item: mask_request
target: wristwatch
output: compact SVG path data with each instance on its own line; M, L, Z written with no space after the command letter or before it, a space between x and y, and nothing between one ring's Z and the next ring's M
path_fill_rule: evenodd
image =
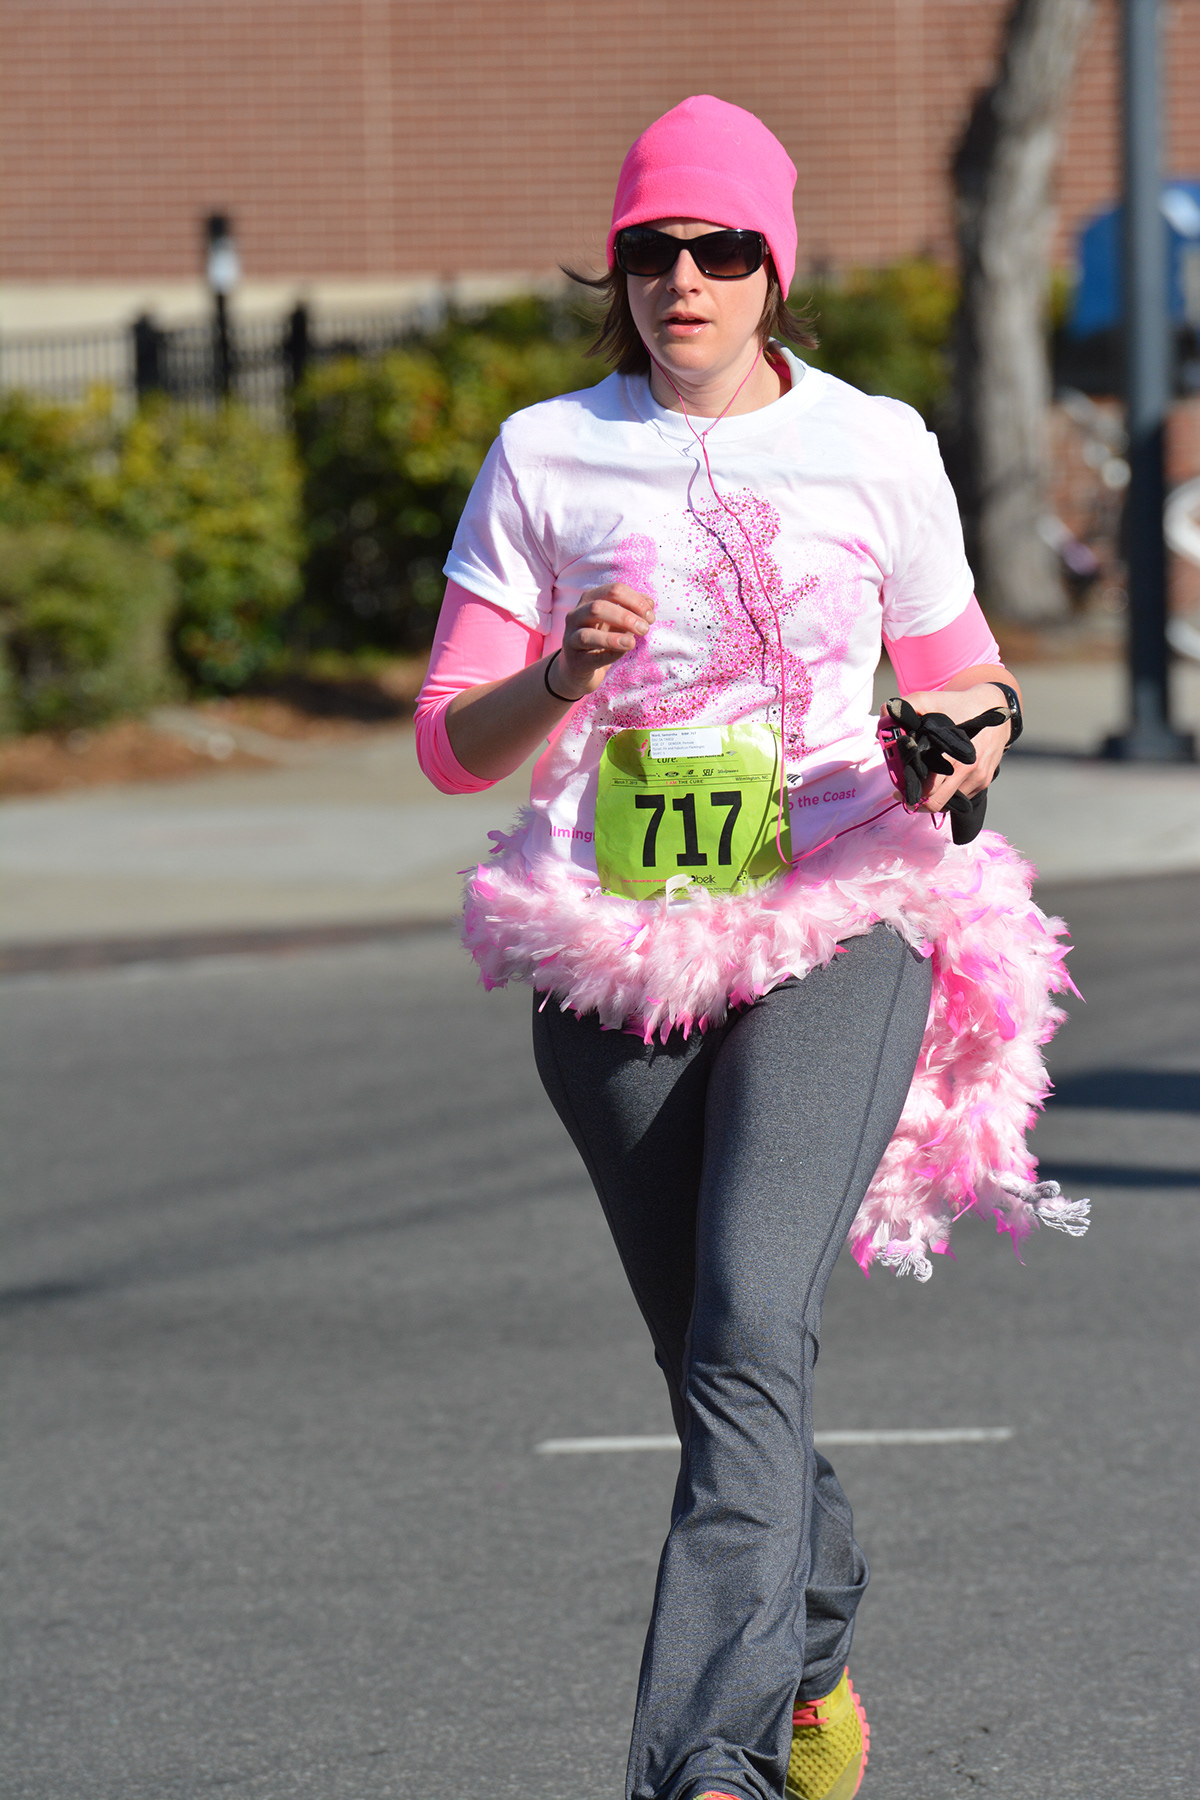
M1010 709L1010 734L1005 750L1012 746L1021 736L1023 728L1023 718L1020 699L1015 689L1007 684L989 677L989 684L998 688L1004 696Z

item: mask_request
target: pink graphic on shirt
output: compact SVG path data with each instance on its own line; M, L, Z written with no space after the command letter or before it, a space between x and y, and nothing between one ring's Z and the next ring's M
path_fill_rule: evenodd
M625 583L636 591L654 597L652 579L659 562L658 547L648 535L634 533L614 547L612 555L613 579Z
M804 720L812 699L813 685L809 666L784 642L784 622L818 586L812 574L785 589L780 567L768 550L781 531L780 515L769 503L746 489L725 497L725 504L695 511L696 536L704 558L696 572L697 586L722 623L689 693L699 711L709 711L718 717L733 702L737 710L726 716L743 716L748 703L784 713L785 754L790 758L802 757L806 749Z
M616 694L636 695L643 704L650 691L662 687L667 673L654 656L647 638L640 638L634 648L609 670L604 689L594 697L598 702L602 695L611 702ZM654 584L654 577L659 564L659 550L653 539L644 534L634 533L615 546L612 553L613 580L622 582L652 599L658 611L659 597Z
M612 733L643 722L643 713L648 720L652 696L676 670L654 656L648 638L639 638L634 648L609 667L603 687L578 702L556 735L557 741L568 742L583 737L596 728ZM657 612L661 612L660 600L653 581L660 562L659 548L651 537L635 532L613 547L609 554L610 581L622 582L654 600ZM621 708L621 722L613 724L614 706Z
M787 587L770 548L782 529L779 513L767 502L744 488L689 515L684 550L685 589L694 597L669 618L652 582L661 562L659 549L646 535L632 534L614 552L613 566L618 578L655 598L660 626L612 668L602 689L576 708L570 727L572 735L597 727L606 731L679 725L702 717L719 724L765 712L777 720L784 699L786 755L796 760L807 751L804 724L814 688L809 665L784 642L786 621L818 587L817 576L809 575ZM661 639L669 626L690 640L689 653L677 657L655 651L656 634ZM843 620L822 619L836 633Z

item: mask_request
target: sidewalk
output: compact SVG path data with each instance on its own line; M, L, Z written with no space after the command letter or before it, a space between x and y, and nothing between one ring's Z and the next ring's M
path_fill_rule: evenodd
M0 942L10 966L38 966L38 950L108 941L344 927L366 932L452 920L458 913L462 869L488 852L487 830L507 827L527 791L527 773L518 773L483 796L443 797L430 787L416 766L411 731L397 728L356 744L326 748L283 768L10 801L0 806ZM1200 869L1200 768L1124 767L1087 759L1104 734L1123 722L1123 670L1111 665L1040 666L1019 672L1030 722L1020 749L1007 759L990 799L988 820L1032 859L1045 880L1095 880L1117 875ZM1200 665L1177 672L1178 722L1200 732Z
M1022 688L1027 726L1019 746L1007 759L989 796L988 825L1004 833L1033 863L1044 880L1084 880L1200 869L1200 766L1122 765L1098 760L1095 753L1107 733L1122 730L1126 720L1126 673L1122 663L1066 665L1041 664L1015 669ZM1200 664L1177 664L1173 676L1174 723L1200 736Z
M0 945L377 921L449 920L458 912L462 869L488 851L487 829L506 826L527 793L527 776L516 775L482 796L445 797L435 791L417 768L410 729L396 729L355 744L312 751L305 762L277 769L106 788L7 803L0 807Z

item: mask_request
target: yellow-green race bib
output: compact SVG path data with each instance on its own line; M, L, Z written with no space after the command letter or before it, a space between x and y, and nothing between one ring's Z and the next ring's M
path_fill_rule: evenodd
M727 726L623 731L608 741L599 768L595 840L600 883L605 892L642 899L661 895L669 878L680 876L719 892L739 891L779 873L783 867L776 846L781 749L779 733L772 725L747 721ZM785 858L790 856L790 833L786 807L781 837Z

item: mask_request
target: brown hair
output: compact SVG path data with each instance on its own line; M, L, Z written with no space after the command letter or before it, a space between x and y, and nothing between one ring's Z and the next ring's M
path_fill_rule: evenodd
M607 307L587 354L605 357L621 375L649 374L651 358L634 320L628 299L626 274L615 265L602 277L591 278L564 266L563 271L571 280L607 296ZM780 339L815 349L818 343L813 320L807 311L796 311L789 307L772 263L769 257L766 263L768 283L764 309L758 326L760 341L764 346L770 338Z

